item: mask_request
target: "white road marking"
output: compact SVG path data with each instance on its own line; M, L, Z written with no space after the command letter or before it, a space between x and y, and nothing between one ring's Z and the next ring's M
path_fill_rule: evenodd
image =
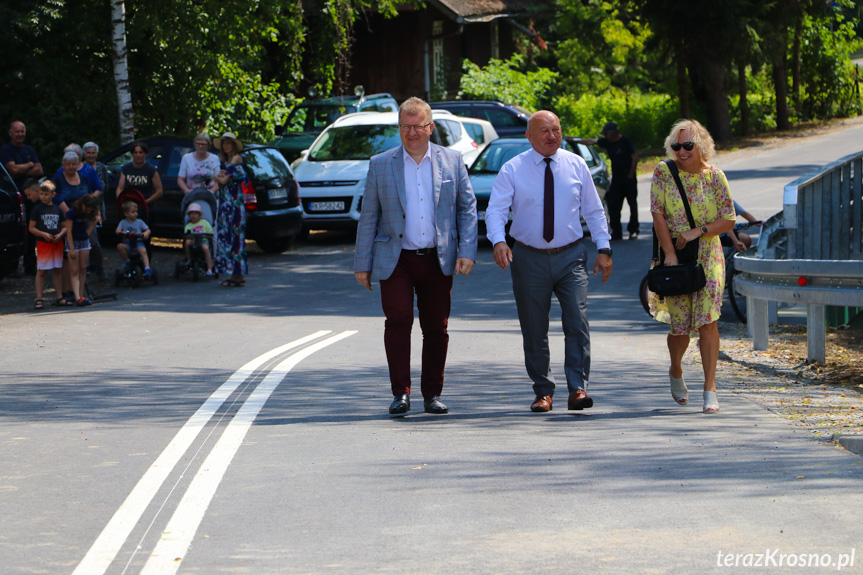
M77 567L72 575L95 575L105 573L165 480L203 428L230 395L262 365L273 358L289 350L303 345L330 333L332 330L322 330L271 350L250 361L229 377L189 419L139 481L113 516Z
M273 368L247 399L231 421L194 478L177 508L142 571L142 575L163 575L176 573L188 549L212 499L230 463L235 455L250 427L272 393L292 369L301 361L312 354L358 332L345 331L314 344L295 353Z

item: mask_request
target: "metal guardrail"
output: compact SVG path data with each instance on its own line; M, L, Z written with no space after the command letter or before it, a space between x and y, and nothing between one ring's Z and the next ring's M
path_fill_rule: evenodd
M735 267L741 271L735 280L736 289L747 298L748 322L754 349L768 349L768 301L807 304L808 359L824 363L826 359L826 334L825 305L863 307L863 153L859 152L845 157L786 185L784 191L783 210L766 221L762 229L757 246L735 256Z

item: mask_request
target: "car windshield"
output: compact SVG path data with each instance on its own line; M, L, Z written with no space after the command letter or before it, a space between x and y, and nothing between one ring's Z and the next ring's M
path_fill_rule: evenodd
M305 105L301 104L293 109L286 122L284 132L308 132L319 133L338 118L348 113L356 112L356 106L334 105Z
M308 159L312 161L357 160L366 160L379 153L401 145L398 128L394 125L355 125L330 128L316 141L310 151Z
M515 142L501 143L493 142L488 145L478 157L469 170L470 173L498 173L503 165L508 161L517 155L531 148L529 141L525 140L522 142Z
M244 165L251 170L252 174L261 177L273 178L292 179L288 165L283 157L277 150L268 148L252 148L243 154Z

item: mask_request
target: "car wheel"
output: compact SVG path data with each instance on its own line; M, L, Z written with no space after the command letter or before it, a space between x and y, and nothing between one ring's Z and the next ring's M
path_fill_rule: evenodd
M272 238L270 239L258 239L256 242L259 248L266 253L281 253L289 249L291 242L291 238Z

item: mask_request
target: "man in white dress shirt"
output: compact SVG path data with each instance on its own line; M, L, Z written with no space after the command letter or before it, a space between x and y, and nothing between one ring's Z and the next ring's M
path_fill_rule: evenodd
M612 271L610 239L604 210L587 165L580 156L560 148L562 134L559 119L550 111L540 111L531 116L526 134L532 145L531 149L515 157L504 165L495 181L486 214L487 235L494 247L494 261L504 270L511 266L513 288L522 332L526 368L536 396L530 408L535 412L551 411L555 384L551 373L548 334L551 294L555 294L561 306L565 346L564 370L569 391L568 408L577 410L592 407L594 401L587 393L590 368L590 345L588 321L585 315L588 280L586 268L588 253L579 217L583 217L598 248L593 275L602 271L602 282L606 282ZM505 240L505 227L510 209L513 213L510 234L516 243L511 250Z

